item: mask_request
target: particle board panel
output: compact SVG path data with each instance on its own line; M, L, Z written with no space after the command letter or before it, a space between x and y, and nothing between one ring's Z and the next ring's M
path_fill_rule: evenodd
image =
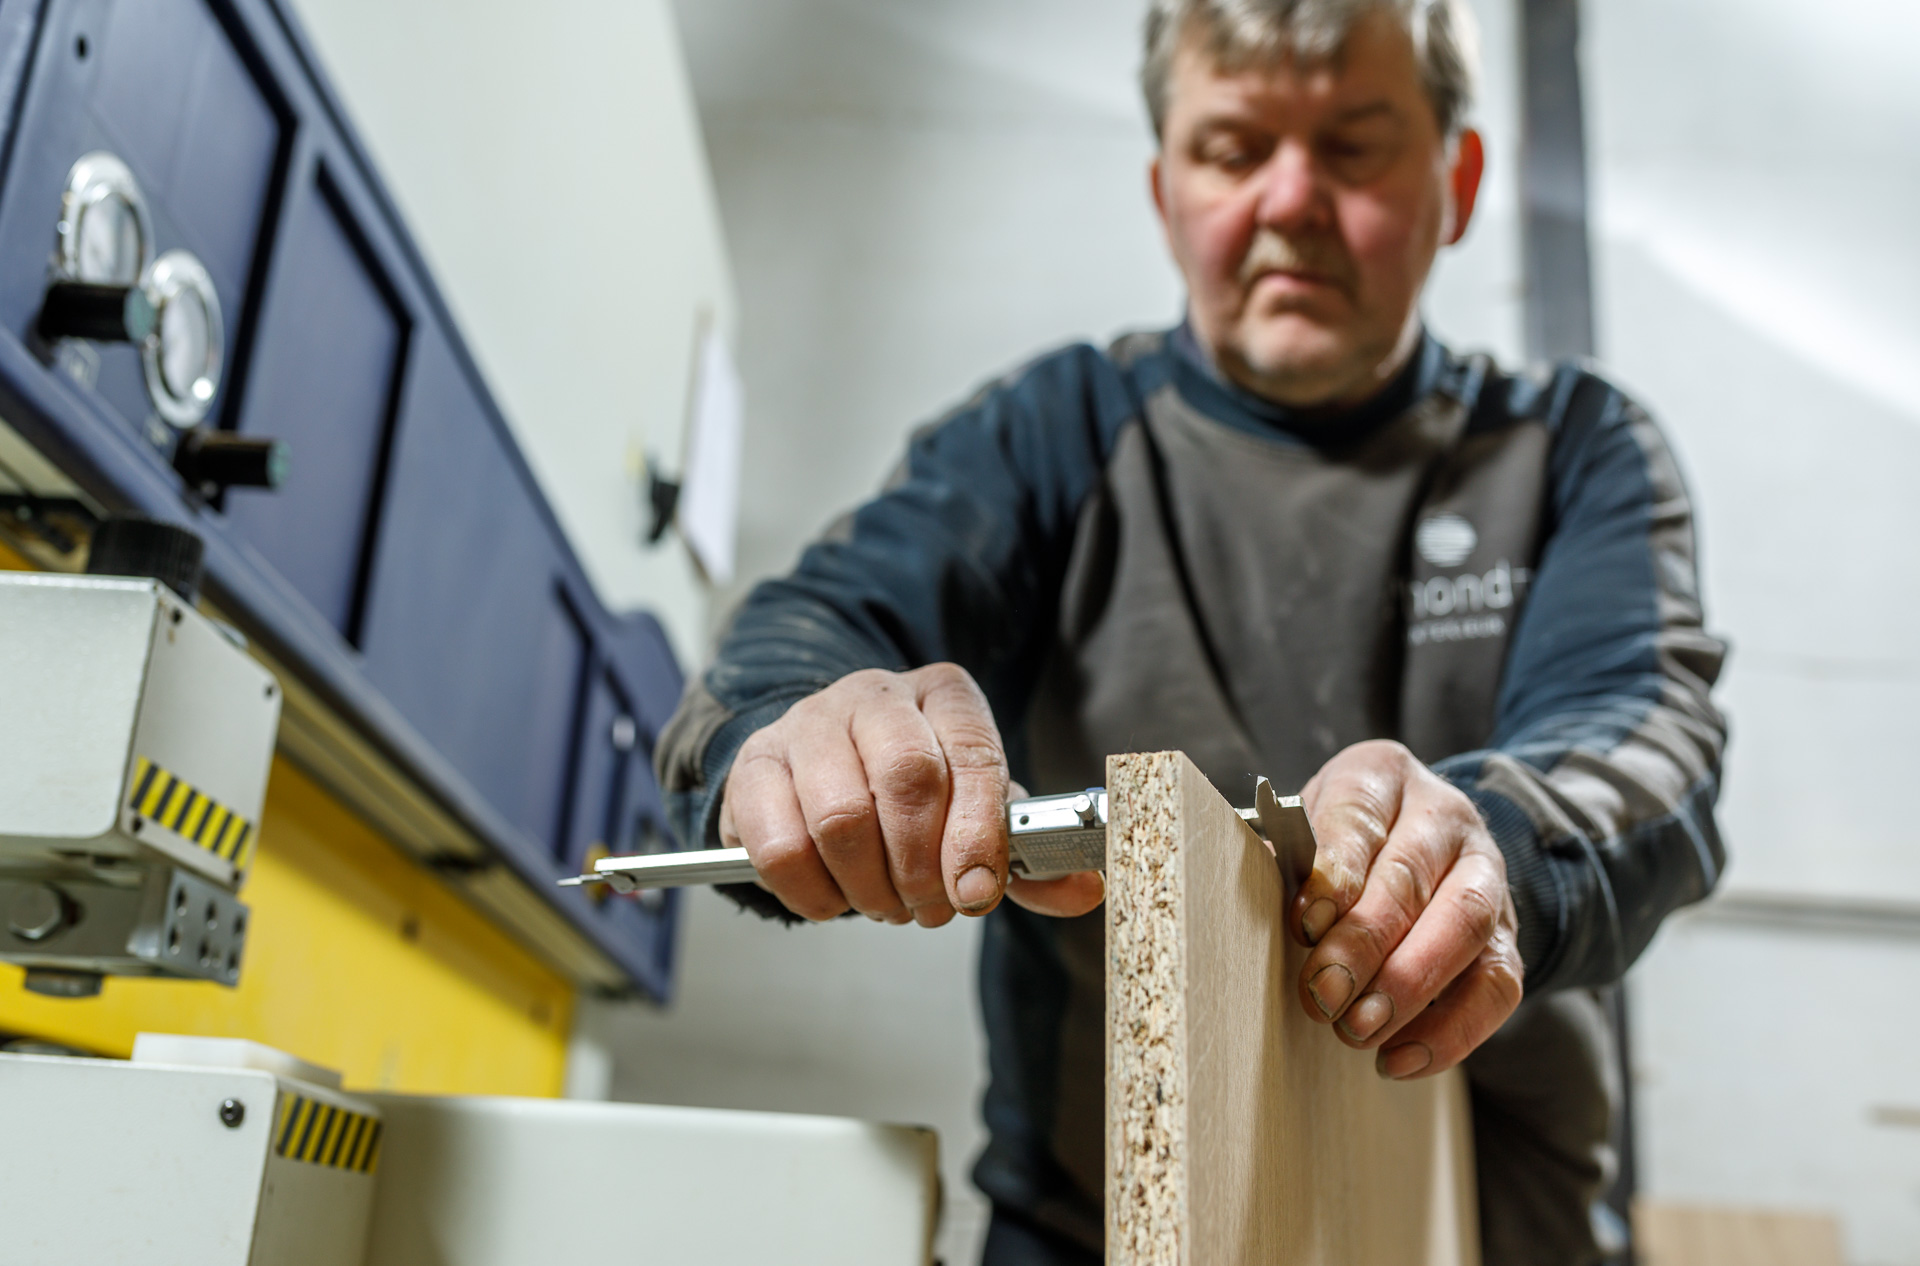
M1270 850L1184 755L1159 753L1110 757L1107 772L1110 807L1107 914L1107 1250L1114 1266L1227 1266L1284 1261L1294 1266L1478 1266L1479 1250L1466 1086L1458 1071L1406 1084L1380 1080L1371 1054L1351 1050L1301 1012L1293 985L1306 954L1284 931L1286 885Z

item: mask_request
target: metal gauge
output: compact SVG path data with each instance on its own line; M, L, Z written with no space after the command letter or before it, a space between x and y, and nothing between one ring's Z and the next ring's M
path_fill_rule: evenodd
M58 229L60 271L64 279L87 284L133 286L139 282L152 251L153 235L146 202L130 170L115 155L102 151L85 155L70 169Z
M153 329L141 343L148 393L158 415L176 428L187 429L199 424L209 412L220 385L223 357L224 332L218 295L204 266L190 252L174 249L157 258L140 284L154 311Z

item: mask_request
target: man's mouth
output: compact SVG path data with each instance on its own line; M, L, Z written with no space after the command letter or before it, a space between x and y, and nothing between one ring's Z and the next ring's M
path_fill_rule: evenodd
M1270 229L1262 229L1255 235L1241 264L1242 283L1250 294L1258 290L1303 296L1330 291L1344 292L1347 270L1339 266L1331 243L1319 241L1293 241Z
M1254 275L1245 292L1249 299L1284 305L1291 301L1322 300L1345 293L1338 281L1324 273L1292 269L1268 269Z
M1267 280L1290 286L1313 287L1334 287L1336 283L1333 278L1325 274L1297 269L1268 269L1257 273L1254 278L1254 285Z

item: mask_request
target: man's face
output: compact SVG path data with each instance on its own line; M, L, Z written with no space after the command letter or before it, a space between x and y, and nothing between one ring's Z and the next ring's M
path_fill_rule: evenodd
M1188 284L1193 330L1226 376L1264 397L1295 407L1337 406L1366 400L1402 366L1418 335L1417 301L1440 244L1458 241L1470 217L1483 163L1479 137L1470 132L1448 147L1422 85L1411 39L1391 18L1377 14L1356 25L1338 57L1323 65L1222 73L1190 41L1172 68L1162 150L1153 167L1154 193L1173 255Z

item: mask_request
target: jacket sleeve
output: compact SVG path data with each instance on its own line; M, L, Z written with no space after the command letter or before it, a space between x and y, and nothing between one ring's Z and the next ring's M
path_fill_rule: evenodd
M808 548L792 574L757 585L729 624L711 667L691 682L654 755L672 826L687 846L716 846L719 798L735 755L751 733L775 720L797 701L860 669L901 671L938 662L958 662L979 682L1005 732L1024 709L1049 635L1076 517L1120 425L1135 409L1126 381L1105 355L1081 345L1055 353L988 389L950 417L918 434L886 489ZM774 914L744 891L734 896Z
M1725 659L1726 644L1705 632L1698 587L1692 511L1680 473L1655 423L1640 407L1592 375L1567 368L1549 386L1548 417L1556 420L1548 483L1548 531L1508 656L1490 748L1448 759L1436 767L1473 798L1508 860L1529 992L1616 981L1627 971L1668 913L1705 896L1719 879L1725 856L1713 814L1727 725L1708 696Z

